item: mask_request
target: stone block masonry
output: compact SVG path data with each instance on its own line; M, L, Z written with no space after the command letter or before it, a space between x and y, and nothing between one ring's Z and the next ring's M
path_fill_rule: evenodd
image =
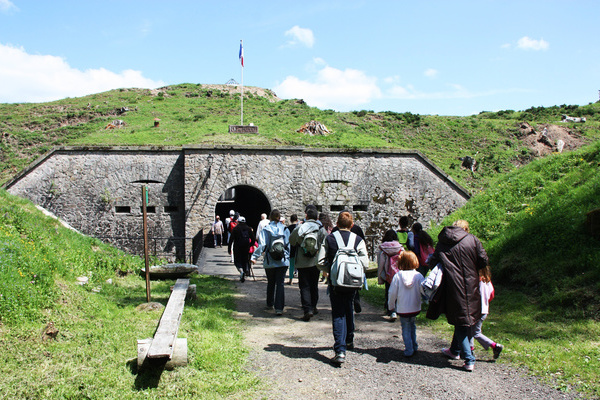
M293 213L303 216L304 205L315 204L321 211L330 213L334 222L339 211L346 209L352 211L356 221L367 234L379 239L387 229L396 228L400 215L410 215L426 228L466 203L470 195L418 151L374 150L353 151L330 149L225 146L219 147L194 146L164 148L138 147L84 148L58 148L50 152L5 185L9 192L26 198L48 209L83 233L98 237L141 236L141 185L149 187L149 236L167 238L192 238L200 232L208 232L219 204L225 203L224 194L233 188L246 197L235 200L237 206L243 208L248 220L253 222L263 210L257 209L255 196L266 199L265 209L278 208L286 218ZM189 253L192 243L189 239L184 244L170 243L175 258ZM126 250L140 252L130 244Z

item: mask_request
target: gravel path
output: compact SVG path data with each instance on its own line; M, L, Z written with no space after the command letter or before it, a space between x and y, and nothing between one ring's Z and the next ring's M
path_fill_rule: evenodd
M462 361L448 360L440 354L440 349L449 344L449 338L438 338L425 327L417 326L418 353L411 358L404 358L400 324L387 322L381 309L370 306L363 301L363 311L356 316L355 350L347 352L347 362L338 368L329 362L334 355L330 308L325 285L320 285L319 313L309 323L301 320L300 297L296 280L292 286L286 285L286 307L283 316L275 316L274 312L265 310L266 279L262 268L257 264L254 268L256 281L250 279L243 283L239 282L239 276L224 248L206 248L200 270L202 274L218 275L237 281L238 295L238 317L246 322L246 340L250 350L250 362L254 372L269 383L269 390L259 398L272 399L392 399L572 399L577 397L572 394L566 394L541 383L521 370L507 364L494 362L491 353L479 348L474 372L470 373L462 370Z

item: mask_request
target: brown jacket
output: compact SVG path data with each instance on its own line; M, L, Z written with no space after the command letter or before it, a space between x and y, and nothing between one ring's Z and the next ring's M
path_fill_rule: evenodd
M473 326L481 317L481 298L479 290L479 279L478 270L485 267L488 262L488 257L481 243L478 238L458 227L449 226L444 228L438 236L439 241L429 263L432 268L440 262L443 264L443 286L440 299L441 312L445 313L448 323L457 326Z

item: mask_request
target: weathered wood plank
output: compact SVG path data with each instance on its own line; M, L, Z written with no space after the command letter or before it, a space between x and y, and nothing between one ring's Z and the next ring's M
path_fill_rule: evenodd
M173 291L165 308L152 342L147 354L147 358L153 358L172 357L175 340L176 340L179 326L185 303L185 299L189 283L189 279L178 279L175 284Z

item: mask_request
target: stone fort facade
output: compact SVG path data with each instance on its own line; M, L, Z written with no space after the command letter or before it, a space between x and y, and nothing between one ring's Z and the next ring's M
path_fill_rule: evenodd
M302 219L306 204L316 204L320 211L329 213L334 223L339 211L350 210L366 235L376 238L371 243L377 243L387 229L396 228L400 215L408 215L427 228L466 203L470 194L418 151L321 149L294 147L193 146L189 147L125 147L93 148L73 147L53 149L4 186L10 193L27 198L50 211L84 234L95 236L129 250L139 252L139 244L131 244L126 238L142 238L142 186L148 187L147 206L149 236L157 239L154 245L162 252L173 254L175 258L188 259L192 246L192 238L208 234L216 213L224 219L232 208L245 216L250 226L256 227L260 214L277 207L287 219L294 212Z

